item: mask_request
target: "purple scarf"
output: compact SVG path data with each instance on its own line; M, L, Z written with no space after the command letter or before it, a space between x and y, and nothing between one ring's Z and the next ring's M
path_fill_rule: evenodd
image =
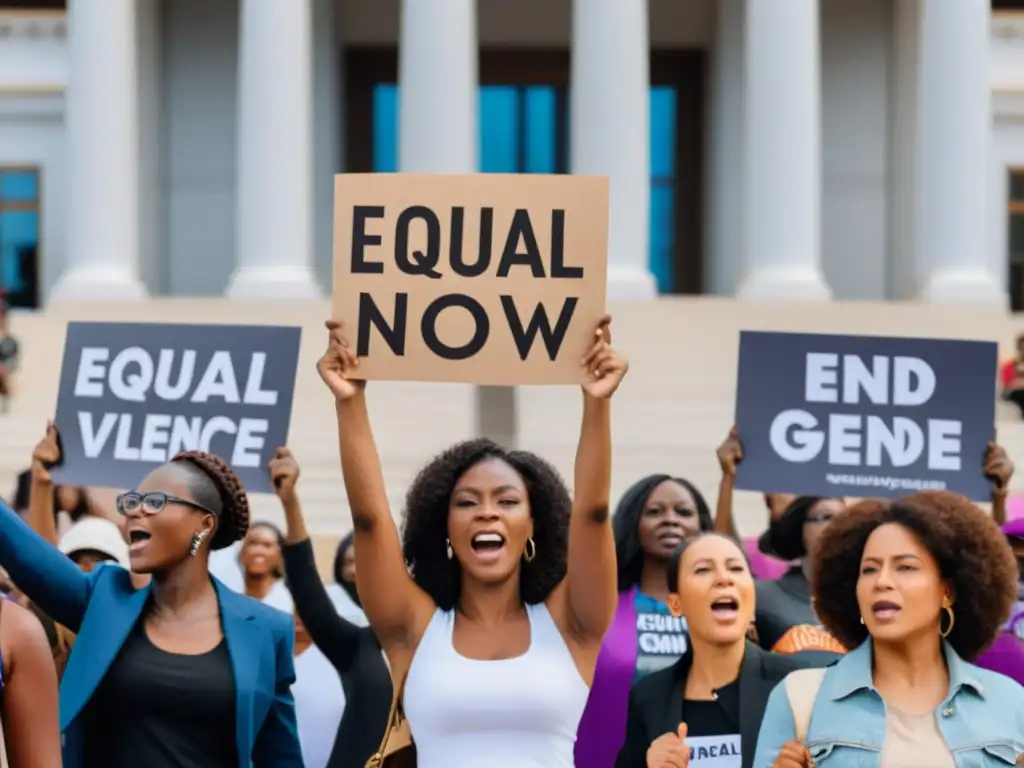
M619 751L625 740L629 693L635 673L638 650L637 641L635 601L637 586L619 594L617 609L598 655L592 687L578 730L575 748L575 768L613 768Z

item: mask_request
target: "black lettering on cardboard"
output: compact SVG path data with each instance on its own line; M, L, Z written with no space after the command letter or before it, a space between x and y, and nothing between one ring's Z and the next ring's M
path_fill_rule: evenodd
M521 360L526 361L539 331L549 358L552 362L556 359L578 302L578 297L566 297L553 330L543 304L538 302L525 330L513 297L509 295L501 295L501 304Z
M543 262L529 215L528 211L524 209L517 209L514 214L501 258L497 270L497 277L508 277L511 266L518 265L530 266L533 278L545 278L545 274ZM524 253L518 250L521 239L525 247Z
M489 319L483 307L472 297L462 294L447 294L439 297L430 303L424 312L421 323L421 333L425 344L435 355L446 360L465 360L477 354L484 346L489 336ZM460 307L465 309L472 315L475 325L474 335L463 347L452 347L445 344L438 338L436 327L438 317L441 312L449 307Z
M404 356L405 350L408 309L408 293L400 292L395 295L394 320L390 324L369 293L361 292L359 298L357 326L357 344L356 353L359 358L369 356L371 327L375 328L395 356Z
M573 267L565 266L564 257L565 211L561 209L554 209L552 213L551 242L551 278L559 278L582 279L585 270L581 267Z
M475 277L484 273L489 268L492 252L493 208L487 207L481 209L479 239L479 249L477 261L471 265L464 262L463 245L464 207L453 207L452 211L450 235L450 262L453 272L463 277Z
M385 214L385 208L381 206L362 206L358 205L353 208L352 238L351 249L351 273L356 274L382 274L384 270L383 263L366 261L364 249L368 246L378 246L382 243L380 235L366 233L366 224L368 219L382 219Z
M436 214L427 206L412 206L403 210L396 221L395 248L395 259L398 269L406 274L417 276L426 276L440 280L441 274L435 270L440 257L440 223ZM417 219L424 221L427 231L427 240L426 251L416 250L410 253L408 244L410 224Z

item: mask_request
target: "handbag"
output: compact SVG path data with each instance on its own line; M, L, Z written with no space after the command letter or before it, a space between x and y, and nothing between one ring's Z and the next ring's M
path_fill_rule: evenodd
M416 768L417 764L416 750L409 725L403 711L402 700L407 673L406 671L395 691L391 704L386 728L378 750L365 762L365 768Z

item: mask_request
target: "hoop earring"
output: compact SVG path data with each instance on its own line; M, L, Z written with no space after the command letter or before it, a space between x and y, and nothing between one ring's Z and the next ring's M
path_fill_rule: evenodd
M206 531L196 533L192 538L189 552L190 556L195 557L198 553L200 546L206 535Z
M450 540L446 538L446 552L448 561L453 559L453 551Z
M536 556L536 545L533 538L529 537L526 542L524 553L524 558L527 563L532 562Z
M940 636L944 639L950 635L955 625L955 614L950 604L944 604L943 609L948 617L949 621L947 628L943 631L941 627L941 614L940 617Z

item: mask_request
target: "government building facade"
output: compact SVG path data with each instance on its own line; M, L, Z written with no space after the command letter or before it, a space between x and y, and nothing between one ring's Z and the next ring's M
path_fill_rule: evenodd
M971 0L191 0L0 0L0 25L0 279L13 305L32 309L60 300L135 300L150 296L218 296L301 299L330 293L332 246L332 176L339 171L600 173L611 178L609 294L616 299L691 294L790 299L966 301L1024 307L1024 20L1012 3Z

